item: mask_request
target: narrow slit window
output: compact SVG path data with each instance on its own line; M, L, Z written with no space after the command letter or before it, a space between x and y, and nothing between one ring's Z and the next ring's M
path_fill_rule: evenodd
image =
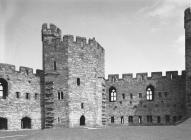
M58 100L60 100L61 99L60 94L60 92L58 92Z
M80 78L77 78L77 85L80 86Z
M26 93L26 99L29 100L30 98L30 94L28 93Z
M54 61L54 70L57 70L56 61Z
M81 109L85 108L84 107L84 103L81 103Z
M20 92L16 92L16 98L20 98Z
M64 99L64 96L62 91L61 94L61 99Z

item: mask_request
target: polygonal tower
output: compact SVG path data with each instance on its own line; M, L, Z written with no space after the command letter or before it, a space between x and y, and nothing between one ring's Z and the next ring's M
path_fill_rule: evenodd
M185 59L186 75L186 101L187 113L188 117L191 116L191 9L189 8L188 7L185 11L184 20L185 36Z
M77 127L81 125L92 126L102 125L104 108L103 110L104 103L102 100L105 94L104 65L104 49L93 39L89 39L88 43L86 42L86 38L80 37L76 37L75 41L73 35L65 35L61 39L61 30L51 23L49 28L47 24L43 24L42 27L43 58L43 68L45 75L45 94L44 98L45 126L46 127L62 126Z

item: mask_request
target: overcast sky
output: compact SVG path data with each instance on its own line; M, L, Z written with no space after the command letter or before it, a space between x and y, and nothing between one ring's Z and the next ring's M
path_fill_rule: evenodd
M53 23L59 27L62 31L62 34L71 34L77 36L81 36L89 38L95 37L98 42L105 48L105 68L106 74L115 74L145 72L176 70L180 71L185 69L185 62L184 58L185 54L184 49L184 11L189 5L189 0L0 0L0 63L7 63L16 65L16 67L23 66L31 67L35 69L42 69L42 53L41 30L41 25L44 23Z

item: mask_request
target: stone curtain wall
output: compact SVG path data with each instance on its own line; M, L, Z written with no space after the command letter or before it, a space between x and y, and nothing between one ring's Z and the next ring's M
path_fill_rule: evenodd
M24 67L20 67L20 70L18 71L15 70L15 65L3 64L0 63L0 78L1 78L5 79L8 83L8 95L6 99L0 99L0 117L7 118L8 122L8 129L11 130L20 130L21 128L21 119L24 117L29 117L31 120L31 128L34 129L40 129L41 127L41 118L40 97L40 78L36 76L33 72L33 69ZM17 99L16 92L19 92L20 97L18 98ZM26 93L29 93L29 99L26 99ZM37 95L37 99L35 99L35 92Z
M106 81L106 105L107 123L111 125L111 117L114 116L114 124L121 124L121 117L123 116L124 120L124 124L131 125L159 125L166 124L165 116L168 115L170 116L170 121L168 124L173 124L181 119L185 116L185 72L182 73L182 75L178 75L178 72L166 72L166 76L162 76L162 72L154 72L151 77L147 77L147 73L137 74L136 78L132 78L132 74L124 74L122 79L119 79L119 75L109 75ZM117 102L109 102L109 89L111 86L115 86L117 93ZM150 101L146 100L146 88L151 84L154 88L154 100ZM152 115L152 123L147 123L147 115ZM129 123L128 118L129 116L133 116L133 123L131 124ZM143 123L139 124L138 116L142 116L142 122ZM156 120L159 115L161 119L161 121L159 124ZM141 93L143 97L139 97L139 93ZM131 100L130 94L134 95ZM125 99L123 99L123 94L125 94ZM174 120L173 119L174 116ZM176 116L176 120L175 119Z

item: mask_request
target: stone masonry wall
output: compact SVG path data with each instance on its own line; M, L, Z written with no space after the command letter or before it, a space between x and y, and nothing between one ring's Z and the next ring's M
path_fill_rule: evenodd
M114 117L114 124L119 124L123 123L121 119L122 116L124 120L124 124L131 125L156 125L169 124L173 124L183 118L185 115L185 72L182 73L182 75L178 75L178 72L175 71L171 72L170 71L166 73L166 76L162 76L162 72L154 72L151 77L147 77L147 73L143 73L137 74L136 78L132 78L132 74L124 74L122 79L119 79L119 75L109 75L106 81L106 104L107 124L111 124L111 117ZM154 88L154 100L150 101L146 100L146 88L151 84ZM111 86L115 87L117 92L117 102L109 102L109 89ZM152 116L152 122L149 123L147 120L148 115ZM131 115L133 118L133 123L130 124L128 119ZM142 116L142 122L139 122L138 116ZM166 115L170 116L169 117L169 122L166 121ZM160 122L157 121L158 117L160 117ZM131 99L130 94L133 94L132 98Z
M45 83L48 82L53 82L54 86L53 93L54 100L53 98L54 104L54 119L53 126L68 126L68 119L69 121L68 114L68 49L67 44L66 42L62 42L61 37L61 32L59 28L52 24L51 23L49 28L47 24L43 24L42 27L42 33L43 53L43 69L45 73ZM62 99L58 99L58 94L59 92L63 92L64 96L64 98Z
M87 43L85 38L81 37L76 37L76 41L73 40L73 36L69 36L71 37L68 40L68 57L69 75L69 79L68 83L69 87L69 108L70 112L69 116L70 120L70 126L72 127L79 126L80 124L80 118L82 115L86 118L85 119L86 126L98 126L102 125L102 85L103 81L98 78L104 78L104 49L94 40L96 39L89 39L89 42ZM80 80L80 85L77 85L77 78L81 79ZM83 104L84 108L81 108L81 104ZM64 35L64 41L67 41L65 40L65 36Z
M21 119L24 117L29 117L31 120L31 128L34 129L40 129L41 127L41 118L40 97L40 78L33 74L33 69L24 67L20 67L20 70L18 71L15 70L15 66L14 65L4 64L0 63L0 78L2 78L7 81L8 85L8 95L6 99L0 99L0 117L5 118L8 120L8 129L11 130L17 130L21 129ZM18 99L15 92L19 92L20 96ZM29 99L26 99L26 93L29 93ZM35 100L35 94L37 94L37 98Z

